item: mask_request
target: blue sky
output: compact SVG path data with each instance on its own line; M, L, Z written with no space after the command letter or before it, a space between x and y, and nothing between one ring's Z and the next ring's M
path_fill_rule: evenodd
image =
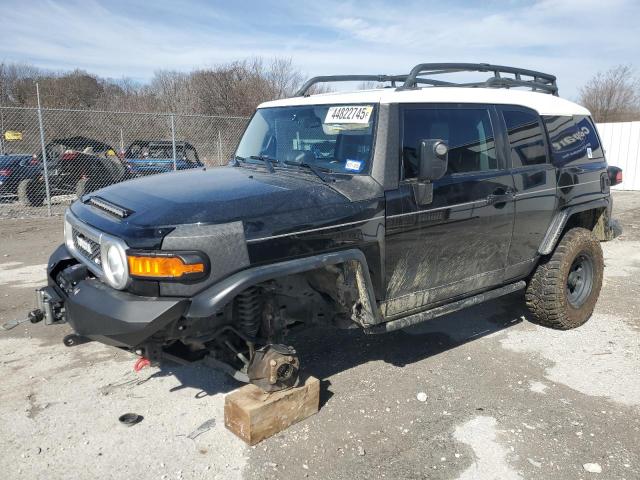
M640 0L578 0L392 1L319 0L311 2L276 0L222 2L198 0L113 1L79 0L0 0L0 61L26 62L54 70L80 68L106 77L119 78L125 76L144 81L159 69L190 70L254 56L287 56L307 75L347 73L405 73L416 63L442 61L467 61L506 64L557 74L561 96L576 98L579 86L597 72L618 64L631 64L640 70Z

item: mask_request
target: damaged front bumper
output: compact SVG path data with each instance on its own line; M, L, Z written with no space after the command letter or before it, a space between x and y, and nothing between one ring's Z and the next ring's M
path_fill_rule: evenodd
M90 275L69 253L66 246L62 245L52 254L47 267L48 286L36 291L40 309L44 315L45 323L52 324L69 323L77 336L109 345L134 350L141 346L157 333L182 317L190 302L184 298L156 297L144 297L113 289Z

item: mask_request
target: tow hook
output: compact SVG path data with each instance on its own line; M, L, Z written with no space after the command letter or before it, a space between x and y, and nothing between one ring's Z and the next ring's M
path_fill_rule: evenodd
M36 296L38 304L38 308L32 312L34 314L34 318L41 318L40 315L42 315L46 325L52 325L61 324L66 322L64 315L64 304L63 300L53 287L43 287L36 290Z
M133 368L135 372L139 372L140 371L144 368L150 366L151 364L150 360L144 357L140 357L135 363Z
M63 340L64 345L68 347L72 347L80 345L86 343L91 342L92 340L86 337L81 336L76 334L69 334L64 337Z

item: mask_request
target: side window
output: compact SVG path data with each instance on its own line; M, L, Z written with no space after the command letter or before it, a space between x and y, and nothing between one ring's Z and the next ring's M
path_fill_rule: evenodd
M587 116L573 116L577 130L583 134L586 148L587 148L587 157L595 159L604 157L604 152L600 143L598 134L595 126L593 123L591 118Z
M187 147L185 150L185 160L190 163L195 164L196 164L198 160L197 157L195 149L191 147Z
M498 169L493 130L488 109L483 108L436 108L422 109L404 109L403 120L402 158L404 173L404 178L415 178L418 170L417 148L419 140L426 139L437 139L444 140L449 146L449 157L447 175L454 174Z
M553 163L558 166L562 166L571 163L578 164L587 163L597 158L601 158L603 154L596 130L589 117L583 116L544 116L543 118L548 132L552 156Z
M137 158L139 157L141 152L141 148L139 144L132 144L127 155L128 158Z
M538 119L538 115L532 112L528 112L523 110L513 110L503 109L502 114L506 125L511 151L511 161L514 168L531 165L544 164L547 160L543 132Z

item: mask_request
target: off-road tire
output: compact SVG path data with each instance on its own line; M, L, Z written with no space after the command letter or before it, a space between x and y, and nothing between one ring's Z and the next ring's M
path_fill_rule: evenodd
M530 280L525 294L526 304L533 316L533 321L543 326L562 330L566 330L578 327L584 324L591 316L598 298L602 283L604 264L602 251L599 242L592 232L583 228L574 228L567 231L564 235L551 256L540 262ZM592 263L591 290L578 307L572 305L569 299L568 278L575 259L588 257Z
M46 194L43 183L35 179L25 179L19 183L17 191L19 202L25 205L37 207L44 205Z

